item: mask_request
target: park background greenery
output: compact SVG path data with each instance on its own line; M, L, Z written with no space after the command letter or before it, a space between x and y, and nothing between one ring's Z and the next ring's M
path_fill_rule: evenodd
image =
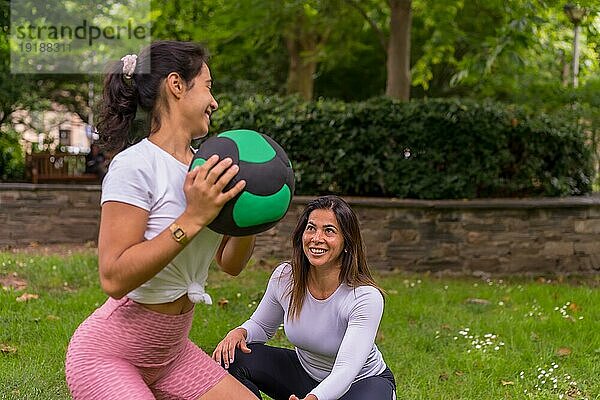
M600 20L596 0L580 1L590 11L582 24L579 87L572 87L571 69L573 26L563 12L564 2L531 0L243 0L153 1L153 39L200 40L210 49L215 92L222 109L214 116L215 132L236 127L254 128L275 136L292 155L301 192L429 198L466 198L500 196L579 195L598 188L598 135L600 127ZM377 341L398 380L398 399L599 399L598 280L560 282L560 276L535 280L520 278L485 280L471 278L457 279L397 274L377 277L388 293L385 317ZM79 323L106 298L98 286L96 255L88 253L59 257L0 253L0 274L4 279L0 299L0 399L67 399L63 361L69 337ZM23 178L24 158L10 119L14 110L45 110L52 104L61 104L87 120L89 81L101 87L100 75L11 75L8 50L10 1L0 2L0 180L18 180ZM227 330L245 320L256 305L273 264L251 266L237 279L212 270L208 288L217 304L199 308L191 337L209 352ZM405 44L390 48L399 38L392 34L392 5L410 5L411 30L399 29ZM409 54L395 71L403 74L409 85L390 80L386 62L395 50ZM143 131L144 119L140 114L138 128ZM279 334L276 343L286 344Z
M589 11L581 23L579 87L572 85L573 25L564 13L564 1L514 0L467 1L461 0L306 0L176 1L152 2L152 39L194 40L206 44L212 54L211 67L215 80L214 91L221 104L213 132L241 127L258 129L281 141L295 164L300 194L334 193L423 198L465 198L502 196L581 195L598 188L600 105L600 19L597 1L583 0L577 3ZM0 180L22 180L25 159L18 145L18 134L12 129L10 115L18 109L41 110L58 103L87 119L89 82L101 87L100 75L11 75L8 53L9 1L0 1L0 21L4 29L0 41ZM139 115L139 129L144 130L144 115ZM329 171L314 169L319 164Z

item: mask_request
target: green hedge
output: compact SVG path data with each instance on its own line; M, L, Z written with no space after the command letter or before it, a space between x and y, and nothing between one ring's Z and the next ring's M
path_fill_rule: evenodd
M544 115L529 115L521 108L494 102L479 102L456 99L436 99L403 103L384 98L375 98L364 102L350 103L323 100L306 102L294 97L239 97L230 95L219 97L220 107L213 120L217 132L241 128L253 129L268 134L281 144L291 158L296 174L296 194L330 194L430 199L580 195L590 192L593 174L591 153L585 142L582 130L579 126Z

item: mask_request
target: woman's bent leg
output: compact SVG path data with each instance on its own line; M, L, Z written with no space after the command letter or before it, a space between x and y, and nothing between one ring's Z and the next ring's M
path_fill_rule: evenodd
M150 386L157 400L178 399L195 400L211 390L215 386L228 375L226 371L201 349L187 338L187 343L179 357L175 360L162 372L162 376Z
M251 391L230 375L227 375L204 394L197 400L256 400L256 396Z
M395 391L395 381L391 372L388 367L385 371L378 375L365 378L353 383L348 391L339 400L362 400L366 399L381 400L393 400L396 398Z
M66 373L68 386L74 400L116 400L129 399L154 400L155 398L148 386L147 386L137 368L125 361L117 359L104 361L96 359L87 359L91 362L78 362L76 361L67 363Z
M128 398L155 399L146 382L140 370L129 361L120 356L125 352L119 347L123 338L119 328L111 323L110 315L119 310L124 301L118 301L110 299L80 325L71 339L68 347L65 365L65 371L67 383L72 396L76 400L115 400Z
M311 378L301 366L296 354L293 350L267 346L260 343L248 344L252 353L244 353L236 348L235 360L229 367L229 372L260 399L260 390L276 400L288 400L291 394L295 394L299 397L303 397L319 383Z

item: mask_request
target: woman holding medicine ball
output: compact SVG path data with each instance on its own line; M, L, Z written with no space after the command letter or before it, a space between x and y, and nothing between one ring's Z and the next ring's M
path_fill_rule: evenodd
M148 137L116 154L102 185L102 207L98 246L99 275L102 289L111 297L80 325L70 341L66 359L67 383L74 399L187 399L191 400L234 399L253 399L254 395L188 339L195 302L212 302L204 289L209 266L213 258L225 272L237 276L248 262L254 247L254 236L236 237L223 236L206 228L226 203L243 190L246 182L240 181L228 191L222 191L239 170L230 158L211 157L203 165L187 171L193 156L191 140L208 135L211 114L219 107L211 92L212 81L205 48L193 43L158 41L141 51L139 56L129 54L116 63L105 79L102 110L98 130L105 149L122 150L129 141L128 133L138 108L149 113L151 123Z

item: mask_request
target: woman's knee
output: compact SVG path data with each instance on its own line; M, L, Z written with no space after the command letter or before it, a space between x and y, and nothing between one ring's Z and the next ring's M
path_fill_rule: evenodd
M253 393L247 388L236 380L229 376L225 376L223 379L207 392L201 396L198 400L255 400L260 397Z
M353 383L349 390L339 400L358 400L367 399L388 400L392 400L396 398L395 393L395 386L388 377L376 376L371 376L373 377L366 378Z
M252 350L249 354L242 351L238 348L236 348L233 362L229 364L228 372L239 380L242 378L248 378L250 375L250 371L254 363L254 355L257 344L249 344L248 347Z
M237 348L235 350L234 360L232 364L246 365L254 363L256 359L261 357L262 351L265 345L261 343L252 343L247 346L252 352L246 353Z

